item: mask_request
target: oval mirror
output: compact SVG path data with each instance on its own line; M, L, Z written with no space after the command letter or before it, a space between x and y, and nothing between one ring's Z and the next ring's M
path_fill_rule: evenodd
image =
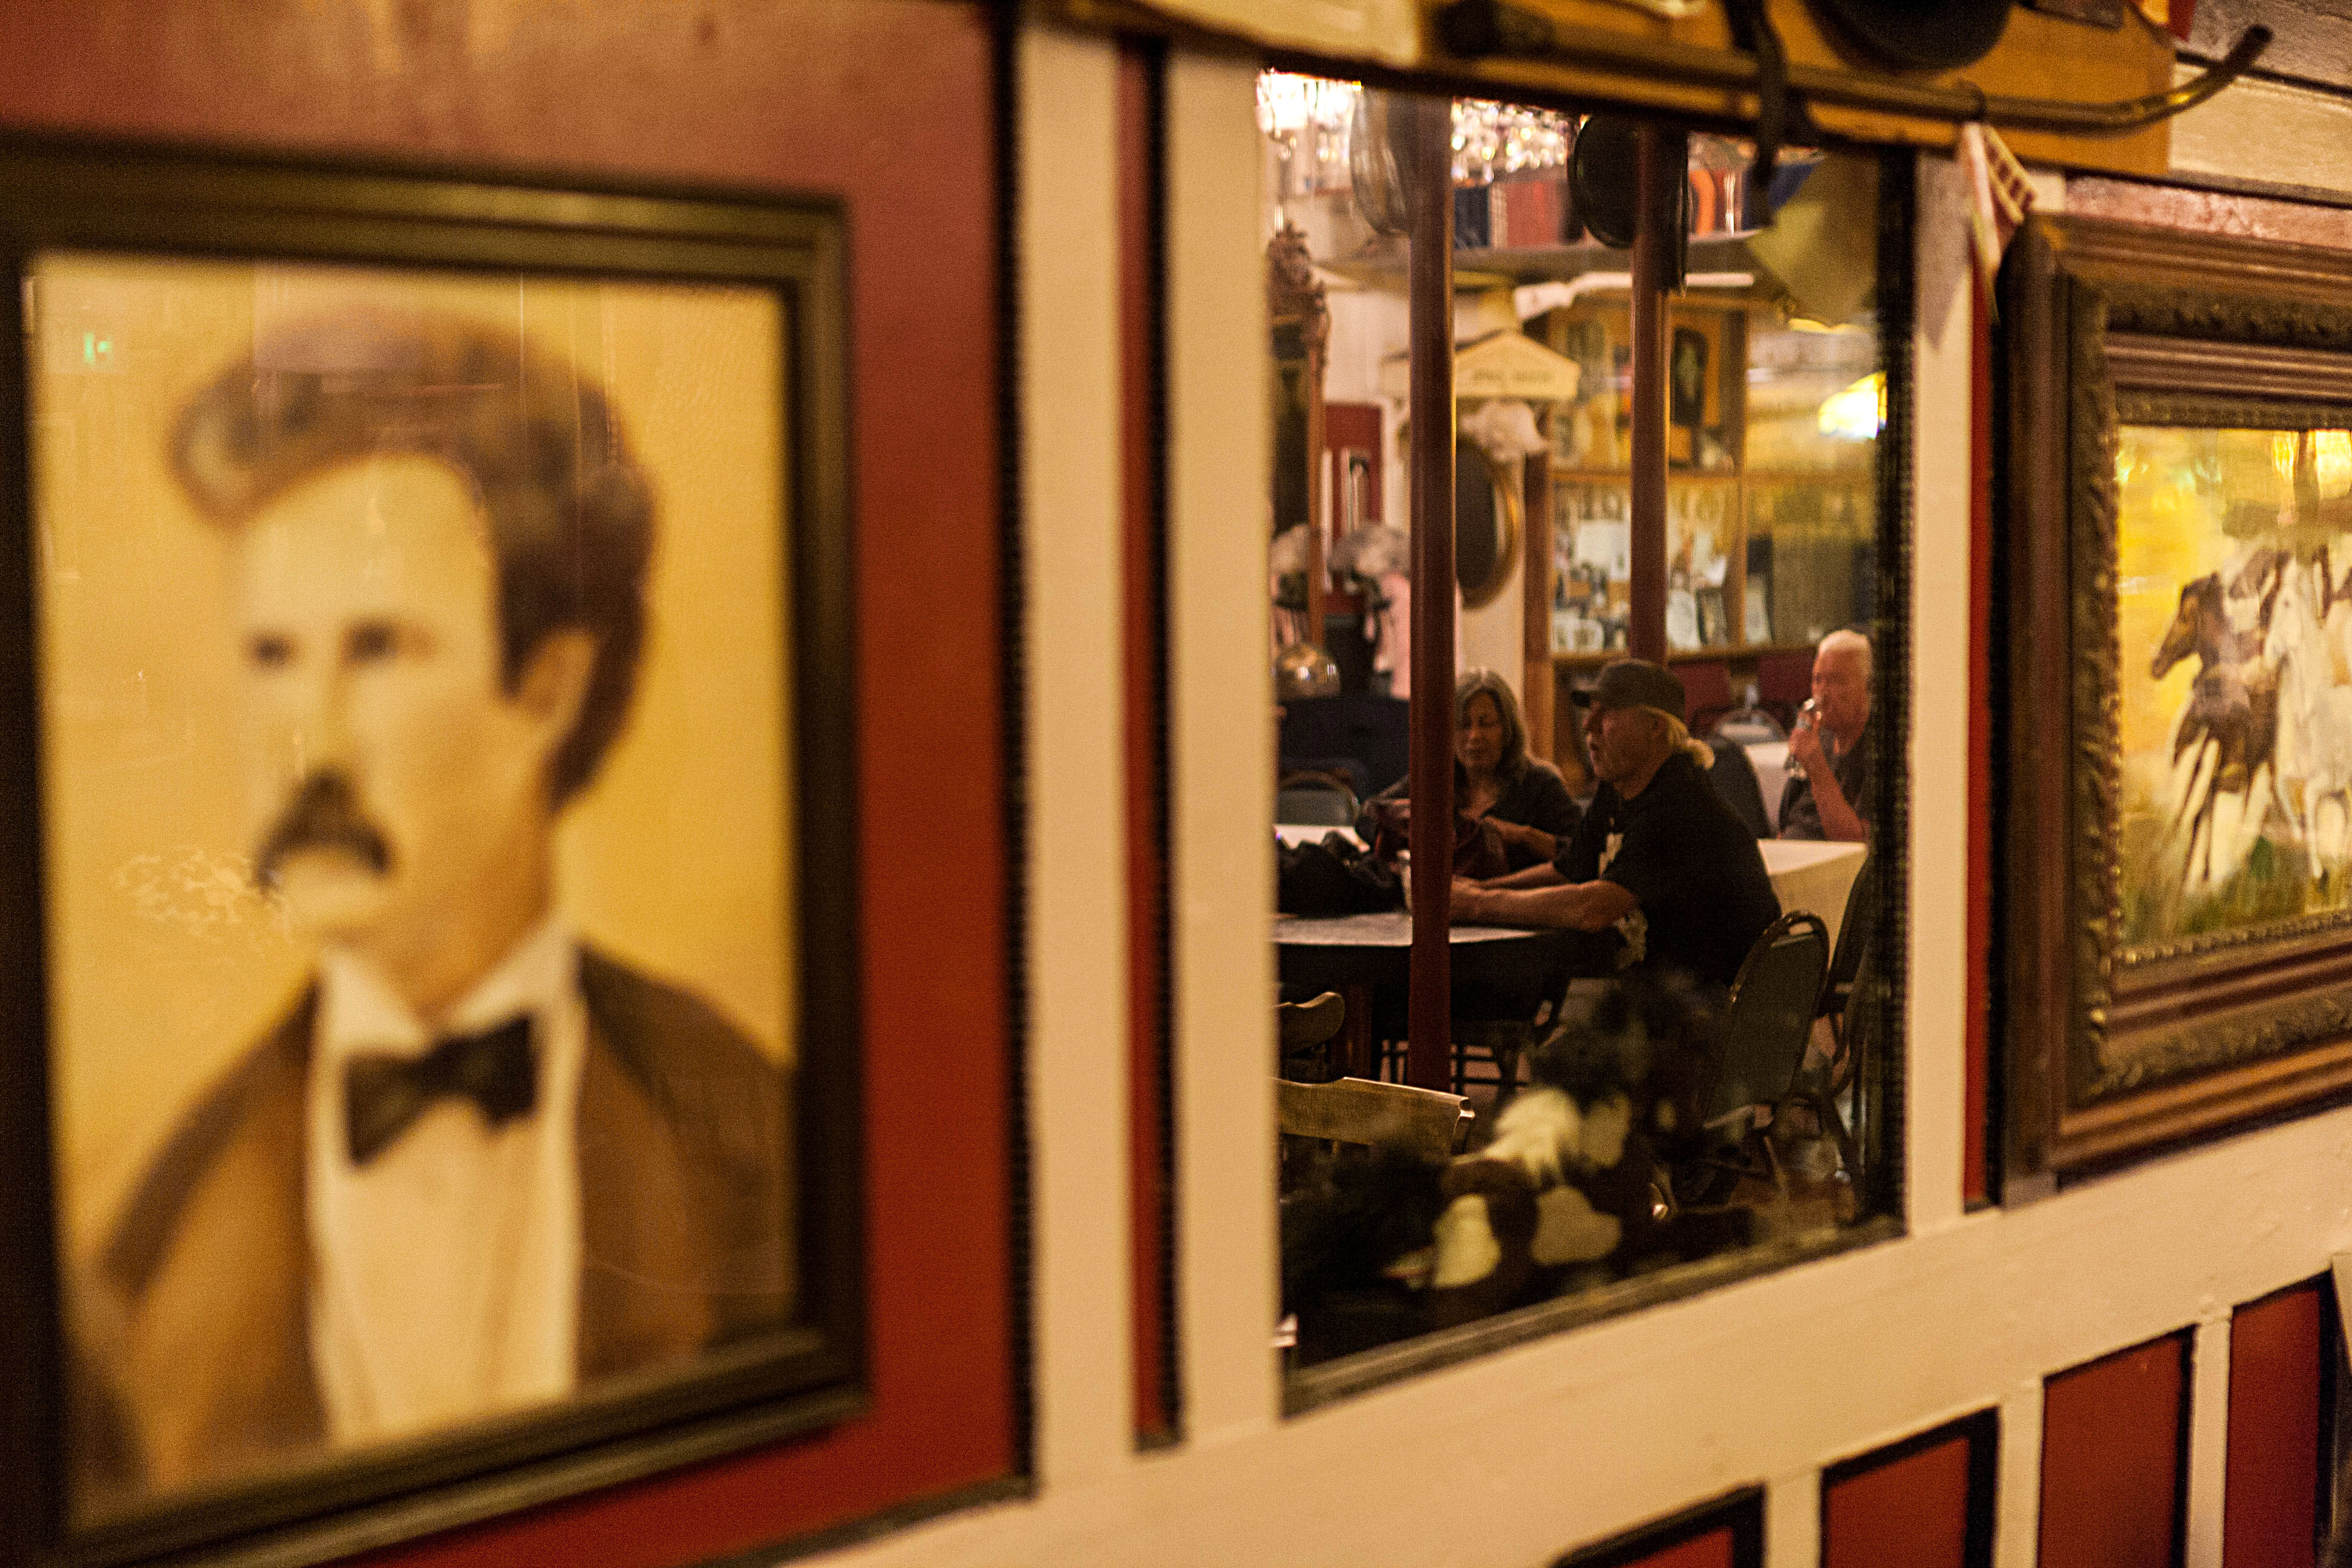
M1455 483L1455 574L1465 607L1474 609L1491 604L1513 580L1520 552L1522 500L1514 487L1503 481L1480 447L1465 439L1457 445Z

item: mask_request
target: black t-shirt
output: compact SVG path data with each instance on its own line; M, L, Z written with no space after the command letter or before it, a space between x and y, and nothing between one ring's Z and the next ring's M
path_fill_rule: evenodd
M1872 768L1873 737L1866 727L1854 744L1834 761L1831 767L1845 802L1868 826L1873 811ZM1821 840L1826 836L1810 779L1791 777L1786 783L1780 806L1778 834L1781 838Z
M1751 946L1781 912L1755 839L1719 798L1706 773L1686 754L1677 752L1664 763L1641 793L1629 802L1603 783L1580 825L1554 864L1571 884L1607 879L1631 891L1640 908L1617 927L1639 963L1681 969L1716 985L1731 985Z

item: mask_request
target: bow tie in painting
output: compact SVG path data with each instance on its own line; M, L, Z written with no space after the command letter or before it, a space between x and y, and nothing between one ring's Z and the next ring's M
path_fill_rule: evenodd
M346 1065L344 1088L348 1147L354 1166L364 1167L400 1137L435 1100L447 1096L474 1101L493 1131L509 1119L528 1114L537 1101L532 1020L526 1015L478 1034L444 1037L422 1057L404 1058L378 1053L355 1055Z

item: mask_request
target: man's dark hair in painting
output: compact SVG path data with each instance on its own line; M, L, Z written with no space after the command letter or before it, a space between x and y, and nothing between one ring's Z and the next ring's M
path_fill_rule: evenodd
M441 459L464 477L487 518L497 568L503 671L509 696L544 637L572 627L595 638L596 658L577 725L550 763L549 804L559 806L588 784L627 715L646 632L645 590L651 550L654 500L602 392L571 366L526 346L515 333L457 316L364 310L316 318L260 338L251 358L231 366L184 408L170 444L174 469L196 505L217 522L239 524L297 485L346 461L406 454Z

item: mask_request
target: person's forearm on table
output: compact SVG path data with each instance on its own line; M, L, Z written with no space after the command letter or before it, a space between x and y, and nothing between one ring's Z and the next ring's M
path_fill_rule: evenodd
M1456 882L1451 900L1453 920L1457 923L1559 927L1584 931L1599 931L1615 922L1636 905L1633 895L1620 885L1606 881L1570 884L1555 880L1553 885L1509 885L1513 879L1482 885Z
M1549 863L1557 856L1559 846L1554 835L1529 825L1498 824L1508 840L1517 844L1523 849L1535 855L1540 862Z

